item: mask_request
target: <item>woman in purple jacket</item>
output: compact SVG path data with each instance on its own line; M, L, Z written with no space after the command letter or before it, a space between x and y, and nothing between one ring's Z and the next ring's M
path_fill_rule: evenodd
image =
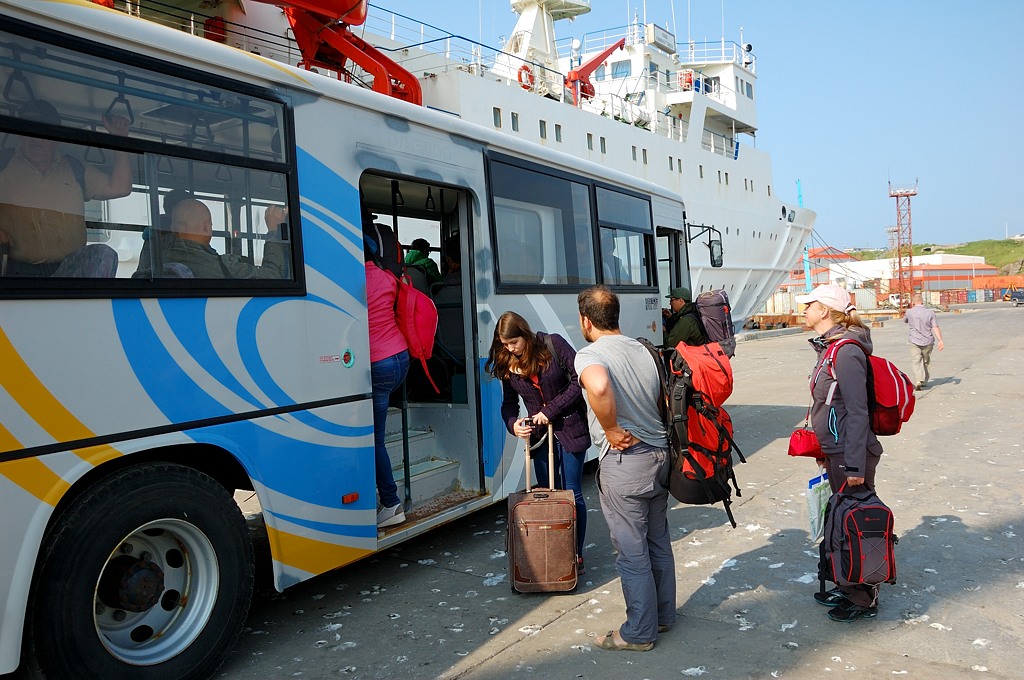
M503 397L501 415L510 434L527 439L529 445L537 443L550 422L555 436L556 465L555 472L556 487L572 490L575 498L577 521L577 558L579 573L583 573L583 549L585 538L587 512L582 490L582 477L585 454L591 443L587 422L586 406L574 367L575 351L564 338L557 334L533 333L525 319L516 313L509 311L501 315L497 322L485 370L502 382ZM533 456L537 482L545 487L549 481L546 445ZM526 425L520 415L520 397L534 426Z
M836 284L820 285L810 293L796 296L797 303L806 303L805 324L819 335L809 341L817 353L817 361L811 375L812 404L810 414L811 423L826 458L826 465L832 492L836 491L845 483L848 490L863 485L875 489L875 473L882 451L882 446L870 427L867 391L867 355L873 348L869 330L860 318L846 290ZM851 622L859 618L871 618L877 614L878 587L867 585L837 586L827 593L815 593L815 600L830 608L829 617L835 621ZM829 345L841 338L854 339L865 351L850 343L836 351L832 372L822 366Z

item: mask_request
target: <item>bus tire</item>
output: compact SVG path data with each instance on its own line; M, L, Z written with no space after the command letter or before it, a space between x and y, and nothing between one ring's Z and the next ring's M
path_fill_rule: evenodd
M251 600L254 578L253 546L242 514L229 492L209 476L195 469L158 461L121 470L100 481L72 503L52 526L41 552L29 606L27 647L47 678L160 680L209 678L223 662L240 633Z

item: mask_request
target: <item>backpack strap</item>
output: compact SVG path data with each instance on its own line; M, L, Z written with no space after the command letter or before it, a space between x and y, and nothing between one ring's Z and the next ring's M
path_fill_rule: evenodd
M554 360L565 376L568 385L572 385L572 380L571 374L569 371L562 363L561 359L555 349L553 341L551 339L551 334L545 333L543 337L543 340L548 350L551 354Z
M637 337L636 340L647 349L656 365L659 377L660 391L658 399L659 409L662 419L664 425L669 426L671 411L669 407L668 396L668 386L667 375L663 359L661 353L656 346L644 337ZM670 437L672 433L667 433Z
M705 343L709 342L709 336L705 325L704 324L702 315L698 306L697 306L695 301L691 302L695 310L683 316L690 316L694 317L703 340Z
M815 373L811 382L812 390L822 369L827 369L833 382L827 394L825 403L830 406L838 385L835 374L834 367L838 351L841 346L852 344L860 348L864 353L866 358L871 356L864 345L852 338L841 338L831 343L828 347L824 358ZM874 397L872 369L870 360L866 360L867 391L869 404L869 409L874 407Z

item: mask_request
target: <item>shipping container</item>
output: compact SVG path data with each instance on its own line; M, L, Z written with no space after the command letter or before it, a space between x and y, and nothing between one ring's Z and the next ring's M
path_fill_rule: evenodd
M978 301L977 296L977 290L967 290L967 303L973 303Z

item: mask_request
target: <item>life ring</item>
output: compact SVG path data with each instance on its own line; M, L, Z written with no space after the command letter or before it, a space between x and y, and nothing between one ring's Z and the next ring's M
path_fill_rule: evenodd
M693 89L693 70L689 69L679 70L677 75L679 88L683 91L689 91Z
M518 69L518 81L523 88L524 89L529 90L533 89L535 81L534 75L529 67L524 64Z

